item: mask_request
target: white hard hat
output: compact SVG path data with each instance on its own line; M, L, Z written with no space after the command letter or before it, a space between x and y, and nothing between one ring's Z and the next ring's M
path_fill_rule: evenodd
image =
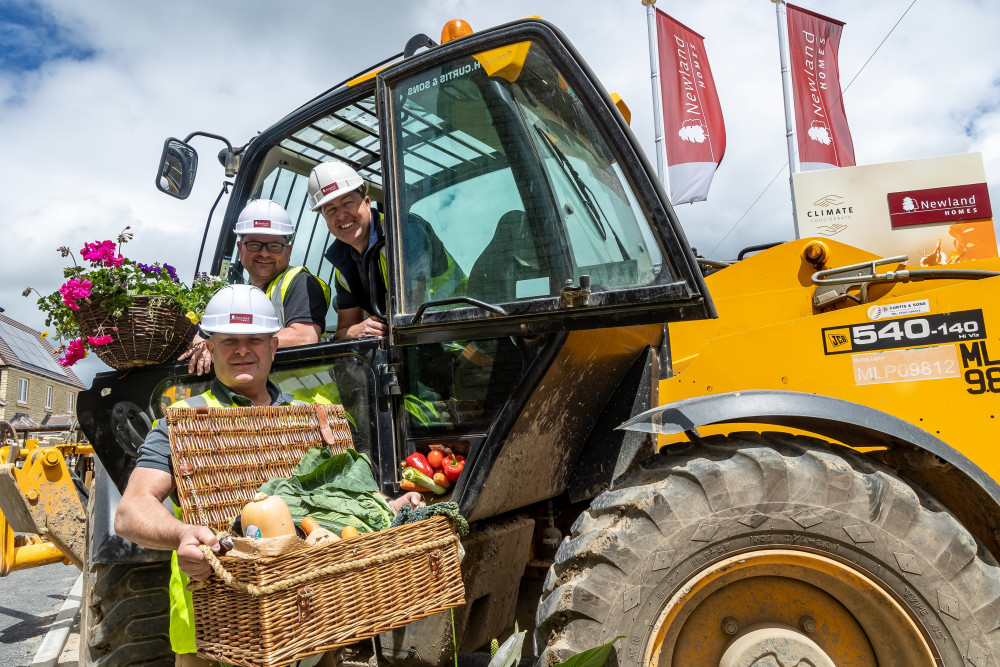
M240 213L234 230L237 235L257 234L290 237L294 235L295 230L289 216L283 207L275 201L261 199L256 199L249 202Z
M281 326L271 302L262 290L250 285L228 285L215 294L207 305L201 323L201 329L207 333L236 334L273 334L280 330Z
M316 165L311 172L308 182L308 193L312 211L318 211L324 204L365 185L365 181L353 168L339 161L327 161Z

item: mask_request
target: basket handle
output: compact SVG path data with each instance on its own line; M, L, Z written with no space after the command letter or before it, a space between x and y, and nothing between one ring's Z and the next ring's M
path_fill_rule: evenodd
M360 559L316 569L287 579L262 586L238 581L224 566L209 546L202 544L198 545L215 574L227 585L235 590L247 593L254 597L290 589L322 576L340 574L354 570L358 570L419 553L448 546L458 542L458 536L453 534L433 541L407 547ZM197 591L210 585L209 580L191 581L187 587L188 591Z
M329 424L326 412L323 405L316 403L315 408L317 416L320 433L324 443L328 448L332 448L336 442L335 436Z

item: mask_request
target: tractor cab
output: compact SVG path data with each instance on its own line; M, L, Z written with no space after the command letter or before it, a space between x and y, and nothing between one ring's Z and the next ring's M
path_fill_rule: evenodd
M401 458L425 441L448 439L455 450L471 456L508 413L508 428L536 383L571 332L655 324L682 319L713 316L702 278L675 216L618 108L557 29L540 20L524 20L406 54L342 84L304 105L241 148L226 147L220 155L228 170L238 169L212 262L212 273L233 282L245 281L232 229L239 211L253 198L273 199L286 209L296 229L290 264L304 266L334 289L336 274L326 254L334 240L322 215L311 210L307 189L309 173L320 162L337 159L353 167L368 183L368 195L385 231L385 248L366 266L369 282L385 281L388 299L372 307L390 325L388 338L333 340L338 309L328 311L327 340L317 345L279 350L272 379L303 401L344 403L355 432L356 446L378 462L386 492L395 490ZM139 392L122 392L122 382L103 377L112 395L101 398L106 412L118 407L111 432L131 454L114 476L122 487L148 420L158 418L170 402L203 390L206 382L178 366L131 373L131 383L150 374ZM157 187L176 197L189 192L197 169L197 153L190 144L172 138L166 144Z

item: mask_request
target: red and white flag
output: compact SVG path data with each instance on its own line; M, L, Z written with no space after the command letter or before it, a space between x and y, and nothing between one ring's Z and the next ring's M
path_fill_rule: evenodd
M842 100L838 60L839 43L844 23L786 3L790 60L793 88L798 151L801 170L806 171L855 165L854 149Z
M670 200L674 205L705 200L715 172L724 155L726 144L725 128L720 104L701 36L661 11L656 10L656 27L663 113L664 134L670 187Z

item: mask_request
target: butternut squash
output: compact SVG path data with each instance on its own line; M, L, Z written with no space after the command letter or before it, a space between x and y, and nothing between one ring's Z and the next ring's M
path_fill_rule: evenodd
M242 526L254 525L258 527L262 538L278 537L288 535L295 535L295 526L289 508L283 499L277 496L271 496L261 493L257 493L252 500L245 505L241 513L241 522Z

